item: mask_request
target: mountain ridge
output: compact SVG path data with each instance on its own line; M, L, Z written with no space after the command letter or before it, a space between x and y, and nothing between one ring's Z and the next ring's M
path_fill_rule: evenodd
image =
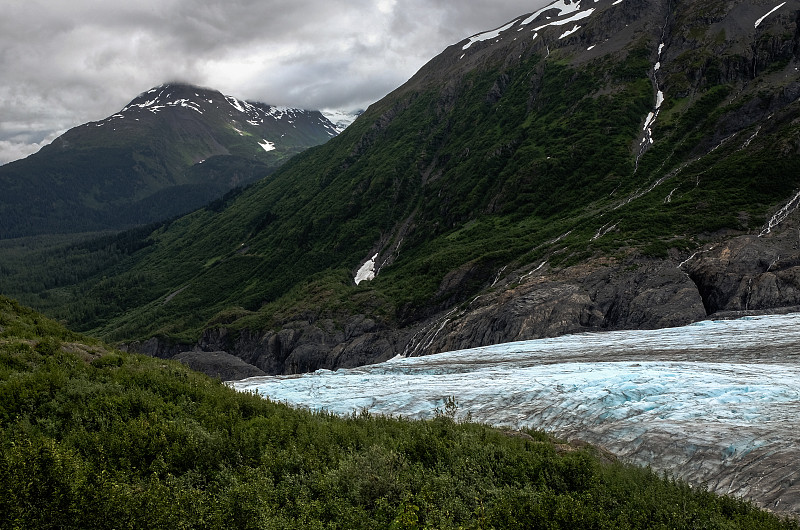
M143 237L148 246L120 257L108 278L61 282L37 300L81 328L154 355L167 356L189 349L230 352L268 373L289 373L362 364L391 358L579 331L680 325L721 312L800 306L795 238L800 136L797 81L800 3L790 0L780 6L758 1L672 2L657 0L552 3L545 11L523 15L501 28L452 45L391 94L373 105L338 137L291 160L268 181L262 181L215 208L197 211ZM781 210L782 224L761 235Z
M105 119L75 127L30 157L0 167L0 181L7 192L0 204L0 238L126 228L162 220L194 209L222 195L231 188L245 185L271 173L289 157L308 147L319 144L338 134L336 126L318 112L245 102L211 89L173 83L155 87L139 95L121 110Z

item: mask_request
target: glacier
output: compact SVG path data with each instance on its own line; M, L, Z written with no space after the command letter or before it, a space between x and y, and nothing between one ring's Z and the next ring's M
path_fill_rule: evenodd
M610 451L624 461L646 466L719 493L748 498L757 504L779 512L800 514L800 434L793 423L800 415L800 314L749 317L736 320L705 321L681 328L588 333L463 350L422 357L398 358L380 364L336 371L321 370L310 374L260 377L228 383L240 391L252 391L288 405L344 415L364 410L377 414L430 419L450 395L457 398L460 416L499 427L518 429L528 427L546 430L561 438L586 441Z

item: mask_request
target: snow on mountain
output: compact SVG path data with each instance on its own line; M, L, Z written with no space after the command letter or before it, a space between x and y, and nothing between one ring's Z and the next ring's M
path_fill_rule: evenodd
M266 152L274 151L276 148L274 142L266 141L268 140L264 140L258 143Z
M505 32L518 25L517 31L523 31L534 22L546 20L545 24L540 24L530 30L534 32L533 39L538 36L538 32L550 26L562 26L587 18L597 10L593 7L583 10L581 4L592 4L598 0L580 1L558 0L524 18L519 18L499 28L472 36L461 49L468 50L474 43L499 38ZM563 38L579 30L580 26L576 24L572 29L563 33L559 38Z
M253 126L260 126L270 122L281 122L294 126L301 120L318 120L320 126L328 130L329 136L335 136L355 119L356 115L339 112L328 113L337 121L330 120L325 115L303 109L246 101L211 90L179 84L164 84L142 93L120 111L107 119L95 123L96 126L101 127L114 120L130 118L139 119L144 111L156 114L169 107L181 107L201 114L212 112L227 114L230 120L244 122Z
M766 14L757 20L754 25L754 28L758 28L759 25L769 16L782 7L787 3L785 2L782 3L775 7Z
M585 440L600 445L631 462L649 465L725 494L743 495L773 509L800 512L800 471L793 464L800 456L793 420L800 414L800 314L784 316L765 316L733 321L709 321L681 328L584 334L494 346L415 358L400 358L381 364L333 372L324 370L300 376L261 377L231 383L236 389L251 391L297 406L343 414L365 409L373 413L430 419L448 396L456 396L462 414L470 414L474 421L515 428L530 427L545 429L560 436Z
M374 279L376 275L375 266L375 261L378 257L377 253L364 263L358 271L355 276L354 281L356 285L360 284L363 281L370 281Z
M580 30L582 26L573 23L588 18L605 7L611 7L623 4L624 0L565 0L556 0L556 1L524 17L518 18L501 27L471 36L461 48L465 51L470 49L475 43L494 39L498 42L504 38L504 34L513 28L517 30L511 35L516 39L516 33L528 30L533 33L532 39L536 39L541 31L547 28L573 24L571 28L561 32L558 39L562 39ZM774 7L761 17L754 21L754 28L757 29L764 20L784 6L787 2L783 2ZM534 27L529 27L535 23Z
M358 118L362 112L358 111L351 113L339 110L329 109L324 109L320 111L324 117L334 124L338 135L343 131Z
M470 37L469 42L463 46L462 50L466 50L472 46L475 42L479 42L492 39L497 37L503 32L507 30L514 25L517 21L516 20L504 26L491 31L486 32Z

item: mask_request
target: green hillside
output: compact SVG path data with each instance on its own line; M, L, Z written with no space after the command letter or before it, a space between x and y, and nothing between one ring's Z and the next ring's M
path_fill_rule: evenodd
M663 66L666 95L656 127L656 143L639 158L632 145L640 135L643 118L655 105L651 71L658 42L645 25L622 50L592 58L570 45L544 56L542 46L521 46L521 57L506 60L509 52L496 50L465 72L452 63L458 50L449 49L403 87L376 104L339 137L298 157L270 179L142 237L142 250L118 258L90 281L47 291L47 300L26 299L79 327L113 340L160 335L194 338L208 322L240 320L235 326L277 326L289 316L313 312L370 313L397 325L464 301L489 285L499 269L548 261L551 266L566 266L597 255L665 257L670 248L686 253L722 230L744 233L761 227L771 210L799 187L797 101L781 103L784 71L791 69L781 47L770 44L762 75L753 82L713 74L729 56L709 57L698 79L688 79L680 61ZM384 265L375 281L355 286L354 271L376 251ZM703 40L686 43L687 52L706 49ZM762 123L760 116L775 107L770 120ZM20 292L9 282L5 292Z
M404 85L373 106L337 138L294 157L274 175L189 214L157 226L66 247L15 249L0 262L0 289L76 328L115 342L158 337L161 345L191 348L210 332L221 338L208 347L269 357L263 366L281 372L343 365L328 354L358 335L385 333L360 353L345 358L348 363L369 362L402 352L419 330L441 329L452 314L468 316L479 296L493 305L485 314L496 314L523 298L522 307L492 330L464 329L459 342L430 344L424 352L579 330L689 322L725 305L710 300L724 274L688 275L679 266L697 250L707 250L739 236L756 236L800 188L800 86L797 82L799 32L794 2L755 27L761 8L750 2L601 2L593 2L580 31L563 38L561 26L548 27L531 39L528 27L512 28L505 38L451 46ZM762 265L749 257L731 282L747 283L779 264L782 297L762 297L761 308L798 305L797 255L787 238L788 250L752 251L779 256ZM506 334L539 309L531 302L552 295L533 290L559 282L583 304L564 320L553 309L555 328L529 326L525 334ZM648 281L660 281L658 295L640 305L659 308L674 300L673 318L619 320ZM280 332L311 337L318 346L292 367L282 364L298 342L275 338ZM356 272L375 255L376 278L355 284ZM691 308L672 294L692 290ZM745 309L751 301L740 296L731 305ZM530 26L549 20L545 11Z
M564 445L539 432L511 433L452 420L452 403L433 421L411 421L357 414L345 419L288 408L250 394L239 394L218 381L193 372L177 363L123 353L70 331L7 298L0 298L0 514L0 528L292 528L593 528L707 528L746 529L799 528L796 522L780 519L740 501L722 497L609 460L591 448Z
M154 88L140 95L118 113L102 121L88 123L72 129L32 156L0 167L0 185L4 191L0 201L0 239L46 234L71 234L91 231L118 230L162 220L186 213L224 195L228 190L245 185L270 174L288 158L309 147L321 144L335 135L335 128L321 113L246 103L212 90L182 84L169 84Z

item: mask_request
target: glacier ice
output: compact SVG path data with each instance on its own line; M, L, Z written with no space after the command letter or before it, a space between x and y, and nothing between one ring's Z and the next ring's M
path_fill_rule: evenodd
M591 333L483 347L422 357L398 358L380 364L336 371L321 370L311 374L261 377L229 383L236 389L252 391L294 406L345 414L366 409L372 413L429 419L449 395L457 397L461 414L471 414L472 420L510 428L536 427L569 439L581 439L603 447L630 462L650 466L722 493L747 496L761 505L800 513L800 437L793 424L800 415L800 314L777 316L761 316L729 321L706 321L680 328Z

